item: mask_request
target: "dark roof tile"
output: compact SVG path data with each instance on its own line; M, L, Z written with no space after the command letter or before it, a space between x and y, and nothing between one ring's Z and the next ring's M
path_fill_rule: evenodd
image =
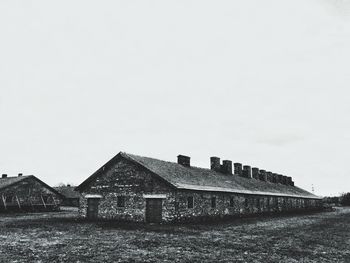
M56 190L60 193L67 198L80 198L80 193L74 190L76 188L73 186L60 186L58 187L54 187L55 191Z
M176 163L164 161L152 158L139 156L122 152L120 154L125 158L138 163L159 176L174 186L179 189L183 189L205 191L210 191L227 192L247 194L255 194L281 196L311 198L318 199L319 197L298 187L294 186L278 184L254 179L246 178L235 175L228 175L208 169L184 166Z
M11 185L28 178L29 177L31 176L15 176L17 177L12 177L0 178L0 189L5 188Z

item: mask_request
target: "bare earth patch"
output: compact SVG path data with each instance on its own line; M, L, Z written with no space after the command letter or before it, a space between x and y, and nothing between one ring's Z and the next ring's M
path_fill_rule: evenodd
M340 208L333 212L327 212L305 215L241 219L230 222L212 224L166 225L144 225L104 222L88 222L79 220L74 210L52 213L45 213L14 215L0 215L0 262L267 262L350 262L350 208Z

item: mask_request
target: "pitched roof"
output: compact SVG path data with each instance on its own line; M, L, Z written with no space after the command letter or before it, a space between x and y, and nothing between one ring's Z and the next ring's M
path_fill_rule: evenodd
M21 181L30 177L31 176L15 176L17 177L12 177L0 178L0 189L6 188L7 187L11 185Z
M80 185L76 188L79 190L87 183L92 180L97 176L102 173L103 167L108 166L117 161L119 157L122 157L133 162L137 163L160 177L168 183L177 189L204 191L227 192L232 193L253 194L279 196L298 197L305 198L318 199L321 198L300 188L295 186L286 185L263 181L250 178L246 178L235 175L228 175L208 169L190 166L191 167L184 166L177 163L159 160L157 159L135 155L123 152L121 152L114 157Z
M2 190L24 180L30 179L31 178L35 180L53 192L61 197L63 197L62 194L57 191L53 188L42 181L33 175L29 175L25 176L17 176L2 178L0 178L0 190Z
M74 190L76 188L73 186L60 186L58 187L54 187L54 189L61 193L61 194L67 198L80 198L80 193Z

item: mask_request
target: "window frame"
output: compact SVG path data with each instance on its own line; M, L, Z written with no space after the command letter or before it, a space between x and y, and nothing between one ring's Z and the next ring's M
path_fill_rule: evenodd
M175 212L178 212L179 210L179 203L180 202L176 201L175 200L174 205Z
M187 199L187 208L189 209L193 209L194 207L194 197L192 196L188 196Z
M117 207L120 208L125 208L126 198L126 197L122 195L118 195L120 196L117 196Z
M231 196L229 202L229 207L232 207L230 208L234 207L235 201L234 202L234 197Z
M244 200L245 204L245 208L248 209L250 205L249 204L249 198L247 197L245 197L245 202Z
M217 200L216 196L212 196L214 197L211 197L211 208L216 208L217 204L217 201L216 198Z
M261 211L261 201L260 197L257 197L256 200L256 206L258 211Z

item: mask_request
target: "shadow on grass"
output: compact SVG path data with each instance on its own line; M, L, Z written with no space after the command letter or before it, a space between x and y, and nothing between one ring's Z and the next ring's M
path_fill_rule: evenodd
M176 233L185 231L187 234L189 230L198 231L196 230L221 229L230 226L248 225L271 220L271 219L294 218L304 216L310 216L320 214L320 212L326 213L323 211L311 211L307 212L303 211L303 212L286 213L272 214L250 215L237 217L211 218L212 217L201 218L196 221L190 221L174 222L157 224L153 224L142 222L131 222L119 220L92 220L80 219L82 223L93 223L104 229L111 229L134 230L142 230L152 232L176 232Z
M0 223L9 228L14 227L18 228L37 227L45 227L70 224L89 225L98 227L103 229L120 230L137 230L149 232L179 233L184 232L188 233L192 231L194 232L202 230L227 228L228 226L249 225L271 220L271 219L290 218L319 214L321 211L310 211L306 212L302 212L254 215L249 215L242 217L210 218L212 217L199 218L197 221L190 221L176 222L157 224L152 224L141 222L132 222L117 220L100 219L96 220L91 220L79 218L75 215L73 216L61 217L59 212L57 216L40 217L35 219L35 214L31 214L34 218L27 218L23 217L23 214L13 214L14 220ZM324 213L330 213L328 212L323 212Z

